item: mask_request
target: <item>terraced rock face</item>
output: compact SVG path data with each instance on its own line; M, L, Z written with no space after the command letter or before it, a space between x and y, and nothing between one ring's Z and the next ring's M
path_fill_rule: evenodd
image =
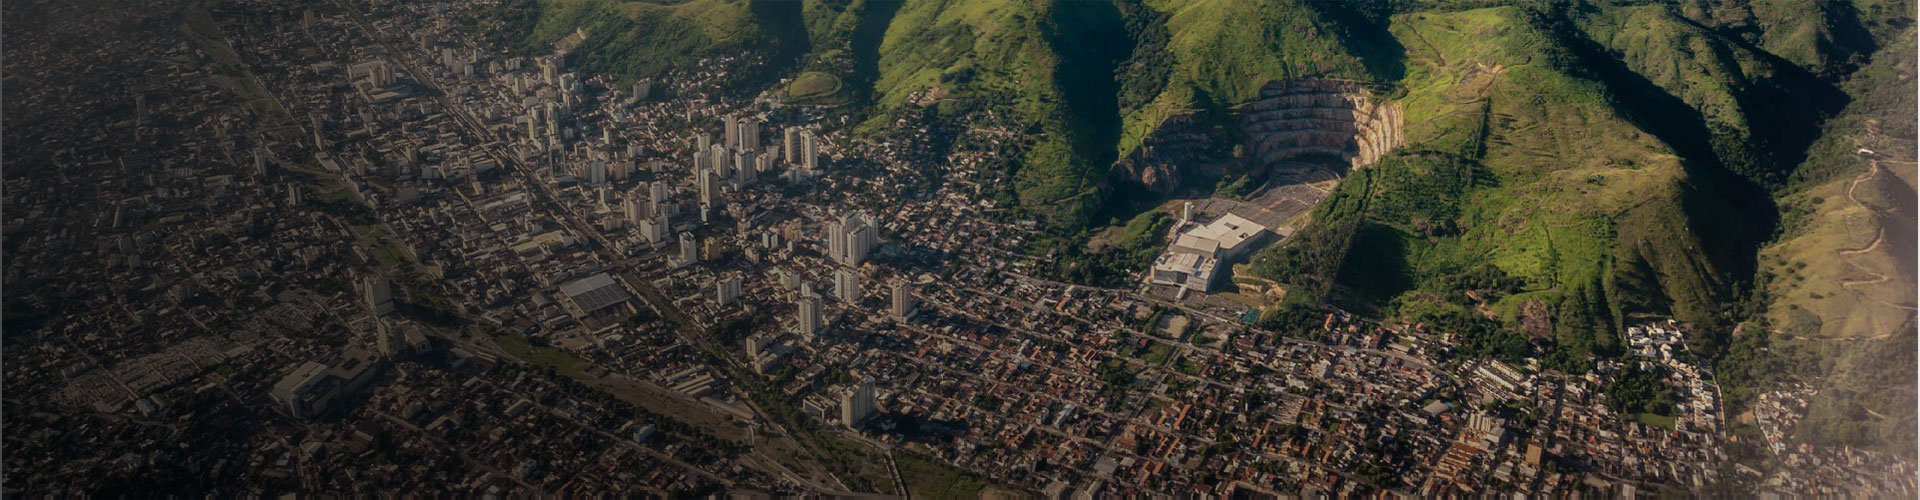
M1259 98L1239 108L1239 124L1249 143L1248 151L1258 166L1268 166L1305 157L1339 157L1355 169L1372 164L1389 151L1403 143L1401 110L1398 105L1374 99L1370 91L1356 83L1334 80L1302 79L1271 82L1262 89Z
M1274 80L1262 88L1258 98L1237 108L1228 122L1241 132L1236 136L1246 138L1243 168L1273 168L1307 159L1337 158L1353 169L1370 165L1394 148L1404 143L1400 105L1376 99L1366 87L1349 81L1317 79ZM1114 164L1114 177L1139 183L1156 192L1166 193L1178 189L1185 178L1215 176L1233 164L1226 134L1220 125L1190 113L1170 118L1145 140L1137 153Z

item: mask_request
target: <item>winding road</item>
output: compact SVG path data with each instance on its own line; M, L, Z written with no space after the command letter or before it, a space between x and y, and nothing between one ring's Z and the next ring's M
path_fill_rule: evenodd
M1861 184L1881 177L1883 170L1877 153L1860 147L1856 153L1867 161L1869 169L1851 179L1846 190L1846 196L1849 202L1874 214L1874 235L1871 241L1863 247L1837 250L1839 257L1854 268L1872 276L1864 279L1844 279L1839 282L1841 288L1853 292L1865 300L1880 305L1914 312L1917 308L1911 303L1898 303L1889 301L1877 294L1859 290L1855 287L1888 283L1893 277L1854 260L1849 257L1879 252L1887 239L1886 224L1901 218L1889 208L1877 206L1861 199L1857 191ZM1865 136L1856 142L1857 147L1878 135L1877 123L1869 120ZM1887 338L1891 333L1875 336L1870 339ZM1903 257L1895 255L1896 259Z

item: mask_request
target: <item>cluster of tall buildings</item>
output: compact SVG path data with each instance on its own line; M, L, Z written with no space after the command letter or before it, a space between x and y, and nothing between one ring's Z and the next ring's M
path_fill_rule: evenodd
M838 265L831 274L832 297L848 305L857 304L862 298L862 273L859 267L869 256L878 242L878 227L874 218L863 212L848 212L828 222L825 233L828 258ZM797 286L800 292L795 301L797 311L796 330L809 338L816 336L825 326L822 311L822 298L813 291L811 284L803 283L798 275L785 275L794 282L787 286ZM910 288L901 288L897 284L892 299L899 311L909 311L912 304ZM898 312L898 316L905 318L906 312Z
M635 228L648 244L658 244L664 241L671 232L671 210L668 199L669 195L667 183L656 181L645 184L644 188L629 192L622 203L621 210L627 224ZM645 191L644 197L640 191Z
M805 172L814 173L821 169L818 161L819 151L818 139L811 130L803 130L791 127L784 130L782 145L783 157L791 164L801 167Z
M750 335L746 340L746 352L749 363L756 373L763 375L774 373L780 365L784 348L774 341L772 336L766 334Z
M440 52L440 56L437 61L448 73L470 78L476 76L475 64L480 60L479 50L459 50L449 47L443 47Z
M720 190L724 183L737 189L756 183L761 172L772 171L776 160L774 151L764 146L761 135L763 124L758 118L729 115L723 118L722 144L714 144L706 133L699 134L694 138L693 171L701 209L707 213L719 208Z
M850 212L829 223L826 236L828 242L829 258L844 265L857 266L865 261L872 249L877 245L878 229L874 218L863 212Z
M834 291L836 298L849 305L858 303L860 299L860 275L856 269L843 267L834 272Z

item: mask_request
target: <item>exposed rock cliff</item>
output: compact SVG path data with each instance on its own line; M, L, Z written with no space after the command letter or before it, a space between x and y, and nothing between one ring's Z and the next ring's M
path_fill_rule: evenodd
M1240 169L1267 168L1308 157L1337 158L1352 168L1365 167L1403 143L1401 110L1397 104L1378 100L1365 86L1350 81L1315 79L1276 80L1263 87L1258 98L1235 109L1225 122L1238 130L1230 135L1219 122L1191 113L1170 118L1144 141L1136 153L1115 163L1112 174L1119 180L1136 182L1162 194L1179 189L1184 178L1216 176L1237 163L1230 152L1236 137L1243 141L1245 156L1236 165Z
M1366 88L1353 82L1331 80L1305 79L1272 82L1263 88L1258 99L1243 106L1237 112L1238 124L1249 144L1248 151L1257 166L1263 167L1287 160L1308 156L1328 156L1342 158L1354 169L1371 164L1391 149L1402 144L1400 108L1395 104L1377 101Z
M1202 119L1201 115L1190 113L1168 118L1146 139L1135 153L1116 162L1111 173L1115 180L1125 182L1136 182L1155 192L1168 193L1179 189L1186 178L1197 176L1204 177L1218 175L1233 159L1231 154L1232 144L1225 129L1213 120Z

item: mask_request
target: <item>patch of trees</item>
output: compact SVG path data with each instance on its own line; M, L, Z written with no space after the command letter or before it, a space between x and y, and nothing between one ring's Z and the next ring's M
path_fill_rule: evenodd
M1131 387L1135 380L1135 373L1124 360L1110 359L1098 365L1098 378L1106 384L1108 389L1118 390Z
M1370 169L1354 171L1312 215L1312 223L1295 234L1283 244L1263 251L1254 258L1250 268L1253 274L1272 278L1287 284L1290 299L1296 294L1305 294L1301 300L1317 303L1327 297L1365 218L1374 175Z
M1578 285L1564 294L1555 309L1555 344L1550 354L1543 362L1543 366L1569 373L1583 373L1590 364L1590 357L1612 357L1619 353L1619 340L1611 308L1597 276L1594 282Z
M1440 294L1449 302L1460 304L1469 304L1473 299L1466 294L1470 290L1479 295L1479 300L1489 303L1497 302L1504 296L1521 291L1525 284L1524 280L1509 275L1502 269L1491 264L1483 264L1464 271L1443 275L1430 279L1424 288L1431 292Z
M1648 413L1664 416L1673 416L1678 399L1672 387L1664 381L1664 368L1644 369L1631 364L1604 388L1612 407L1623 414Z
M1508 328L1499 322L1479 315L1466 308L1455 305L1450 307L1435 307L1421 308L1407 320L1421 323L1438 332L1449 332L1458 335L1456 349L1467 356L1494 359L1509 363L1520 363L1533 352L1533 347L1524 335Z
M452 327L459 324L458 308L434 289L432 281L422 275L410 264L403 264L396 275L395 280L405 292L406 300L399 308L400 312L416 320L435 325Z
M1321 329L1327 311L1314 302L1295 299L1299 296L1290 293L1281 304L1262 313L1256 321L1256 327L1276 332L1281 336L1319 342L1325 337Z
M733 316L720 321L709 327L706 332L709 337L724 345L734 345L742 342L753 333L754 329L763 322L770 320L763 312L754 314Z
M1455 235L1459 234L1460 201L1466 192L1485 177L1478 176L1481 169L1476 162L1443 153L1430 153L1421 155L1398 154L1389 156L1367 169L1374 172L1380 185L1369 214L1376 219L1398 225L1430 237Z
M1141 215L1128 222L1119 238L1097 251L1089 250L1083 245L1064 243L1057 246L1058 253L1045 269L1046 274L1062 281L1109 288L1127 286L1136 274L1148 268L1160 252L1173 221L1163 212L1156 210Z
M1137 2L1117 2L1127 36L1134 44L1132 54L1115 67L1115 80L1120 84L1118 103L1123 114L1147 105L1160 94L1167 84L1170 72L1177 62L1166 48L1171 35L1165 25L1167 14Z
M1214 196L1236 199L1244 199L1255 191L1266 184L1271 170L1263 168L1259 168L1242 175L1233 177L1222 177L1215 185Z

